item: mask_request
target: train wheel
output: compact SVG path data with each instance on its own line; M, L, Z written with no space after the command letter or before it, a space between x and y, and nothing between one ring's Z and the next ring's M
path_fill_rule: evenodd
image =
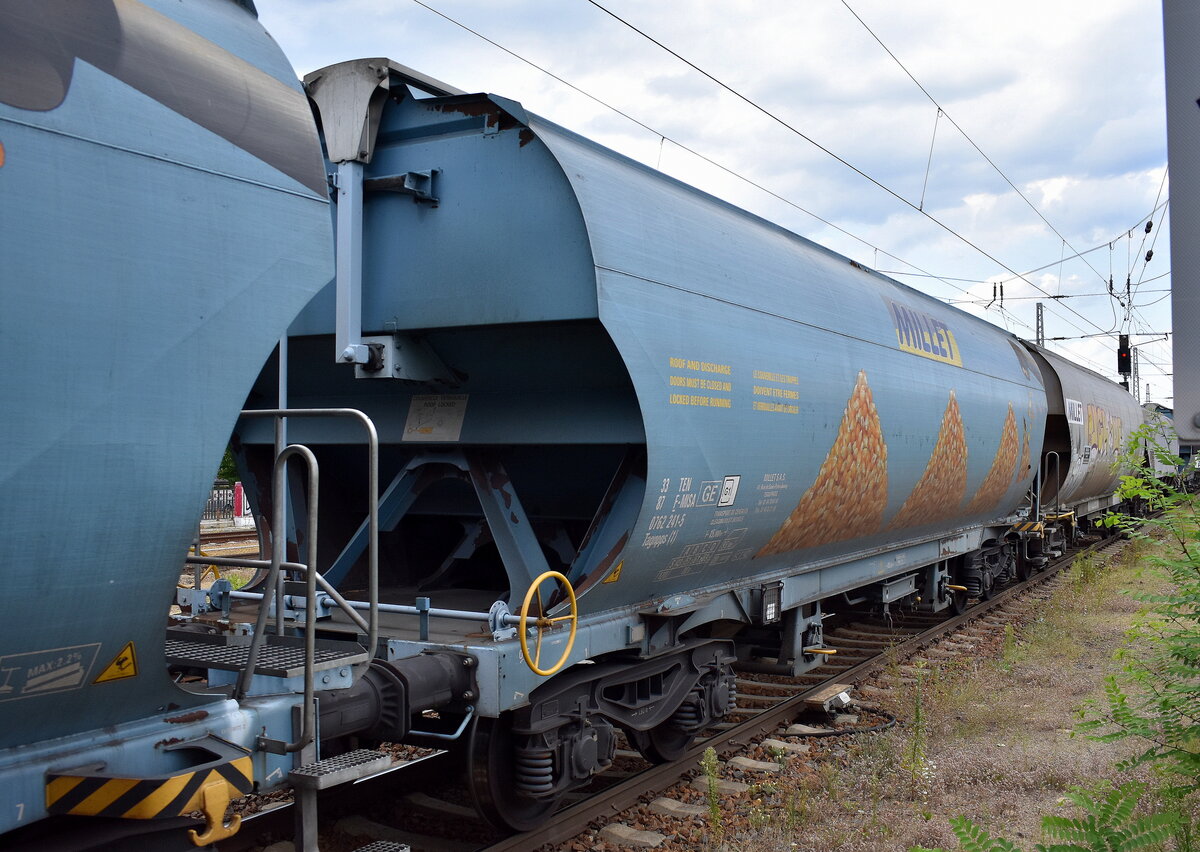
M625 731L630 743L646 760L656 764L670 763L680 758L692 744L695 735L683 731L677 727L668 723L664 723L646 731Z
M492 827L505 832L519 832L531 830L542 824L552 814L559 802L559 796L543 799L521 795L517 790L515 769L517 757L511 726L512 720L511 713L505 713L498 719L477 717L473 724L468 745L468 785L476 810Z

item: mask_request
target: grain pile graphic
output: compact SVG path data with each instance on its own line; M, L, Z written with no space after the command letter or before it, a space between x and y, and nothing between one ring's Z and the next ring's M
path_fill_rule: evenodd
M898 529L927 524L956 515L965 493L967 452L961 412L952 390L943 416L936 444L922 476L906 501L889 525L888 529Z
M831 543L874 533L879 529L887 500L886 448L879 419L865 373L860 370L854 389L848 402L835 440L812 486L803 494L796 507L771 539L756 555L760 557Z
M1011 402L1003 427L1000 443L990 470L974 497L964 510L966 514L973 514L991 509L997 504L1007 491L1012 481L1011 473L1017 461L1019 437Z

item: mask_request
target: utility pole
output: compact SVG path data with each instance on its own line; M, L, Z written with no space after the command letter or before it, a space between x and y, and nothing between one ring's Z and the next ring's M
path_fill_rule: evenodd
M1143 401L1140 397L1139 370L1139 352L1137 347L1131 347L1131 374L1130 379L1135 397L1139 403Z
M1044 309L1043 302L1036 302L1036 342L1039 347L1045 347L1044 318Z

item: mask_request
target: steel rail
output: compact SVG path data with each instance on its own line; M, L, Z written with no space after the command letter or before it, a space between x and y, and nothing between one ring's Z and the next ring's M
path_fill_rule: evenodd
M202 531L200 537L201 546L218 542L229 542L251 540L257 540L258 536L257 528L246 527L223 531Z
M1035 575L1000 592L953 617L894 645L849 669L842 670L821 683L807 687L775 706L754 715L742 723L694 744L676 761L651 767L556 813L553 822L531 831L510 836L494 844L481 848L480 852L519 852L551 843L561 843L576 837L594 820L623 811L637 804L641 797L668 787L696 768L698 761L708 747L712 747L722 756L745 747L755 737L769 733L782 724L790 723L806 709L806 700L836 682L858 683L887 665L885 657L905 656L965 624L969 624L1016 597L1037 587L1059 574L1079 556L1119 543L1121 539L1107 539L1068 553Z

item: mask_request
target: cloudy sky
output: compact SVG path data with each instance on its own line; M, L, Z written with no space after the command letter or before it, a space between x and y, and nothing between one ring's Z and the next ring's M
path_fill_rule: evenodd
M1115 334L1129 330L1140 352L1140 396L1170 404L1170 281L1161 7L1155 0L904 0L675 0L669 3L587 0L255 0L261 19L301 74L352 57L385 56L466 91L486 91L513 98L530 110L1032 340L1037 300L1045 302L1045 332L1049 346L1115 379ZM721 86L603 10L607 9L729 87ZM1107 294L1110 275L1120 302Z

